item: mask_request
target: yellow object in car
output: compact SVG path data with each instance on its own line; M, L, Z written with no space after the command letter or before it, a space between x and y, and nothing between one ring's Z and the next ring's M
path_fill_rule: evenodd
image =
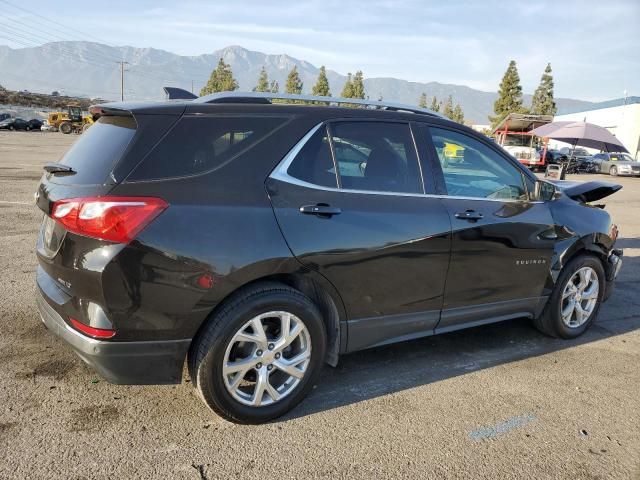
M464 157L464 147L453 143L445 142L443 151L444 155L447 159L453 159L457 160L462 161Z

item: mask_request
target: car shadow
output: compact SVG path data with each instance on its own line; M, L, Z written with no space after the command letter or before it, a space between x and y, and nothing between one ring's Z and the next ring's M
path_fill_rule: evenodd
M367 350L343 356L337 368L325 368L312 393L302 404L278 421L284 421L356 403L408 389L426 385L480 370L586 344L640 329L640 298L637 294L640 283L640 256L626 257L612 296L602 307L598 320L584 335L574 340L562 340L548 337L537 331L529 319L519 319ZM619 240L617 244L622 248L640 248L640 239L628 238Z

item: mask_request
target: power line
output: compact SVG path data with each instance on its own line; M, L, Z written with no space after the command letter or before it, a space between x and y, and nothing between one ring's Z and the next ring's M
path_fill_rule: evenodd
M59 40L65 42L69 42L68 38L61 37L56 35L52 35L51 33L43 35L39 29L37 34L29 30L25 30L23 27L27 27L27 29L35 29L35 27L26 23L19 21L14 18L10 17L5 17L4 20L16 24L18 24L22 27L20 27L13 25L6 27L12 29L17 32L26 33L34 37L41 39L48 43L54 41ZM119 59L117 58L105 55L100 52L95 52L101 57L103 62L105 60L111 62Z
M5 31L2 37L23 46L30 47L40 46L40 42L44 41L48 43L57 38L65 42L73 29L59 22L55 21L29 10L11 3L5 0L0 1L21 13L41 18L48 23L62 27L64 30L48 25L44 26L47 32L51 30L64 33L65 38L50 33L44 34L37 28L24 22L13 17L4 16L4 20L13 24L1 24L10 31ZM56 45L60 55L78 62L104 69L113 68L103 62L122 62L121 58L93 51L91 55L80 56L77 51L69 50L63 45ZM175 77L165 78L147 72L143 73L135 70L141 66L132 64L132 69L129 69L129 74L141 78L148 79L167 84L183 84L187 82L184 78ZM118 48L92 34L87 36L100 41L112 48ZM191 76L201 82L206 82L209 77ZM31 19L30 21L41 25L45 25L44 21ZM75 34L70 34L83 41L88 40ZM38 30L38 34L23 28ZM81 30L74 29L82 34Z
M33 16L41 18L50 24L57 25L63 28L65 30L61 30L54 27L46 27L51 29L52 28L68 36L69 34L69 27L59 22L53 20L37 13L20 6L18 6L6 0L0 0L4 4L8 5L16 10L29 14ZM98 37L93 33L89 34L81 31L76 28L75 31L87 36L90 38L94 38L99 41L108 45L111 46L107 41ZM76 36L82 39L79 35L73 35ZM39 23L43 23L40 20Z

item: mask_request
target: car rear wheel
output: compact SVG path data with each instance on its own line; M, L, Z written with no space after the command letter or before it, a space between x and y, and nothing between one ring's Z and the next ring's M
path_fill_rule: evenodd
M616 166L612 166L609 171L609 174L612 176L616 176L618 175L618 171Z
M534 320L536 327L544 333L550 336L568 339L577 337L586 331L594 322L599 312L605 290L605 275L601 261L596 257L589 255L581 255L569 262L561 272L553 292L543 312L539 318Z
M276 283L259 285L230 299L222 309L214 315L195 341L190 353L189 368L193 383L204 402L217 414L232 422L253 424L265 422L280 416L289 411L306 396L321 370L326 348L326 333L320 312L310 299L295 289Z

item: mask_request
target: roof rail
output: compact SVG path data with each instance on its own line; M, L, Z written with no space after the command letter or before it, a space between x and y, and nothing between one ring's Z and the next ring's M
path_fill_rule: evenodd
M444 116L431 110L404 104L382 101L376 101L359 99L306 95L286 94L263 92L234 92L221 92L208 95L195 99L193 103L254 103L258 104L271 103L272 100L280 100L299 101L319 103L325 103L331 105L338 105L342 104L353 105L360 105L367 108L406 112L428 115L441 118L445 118Z

